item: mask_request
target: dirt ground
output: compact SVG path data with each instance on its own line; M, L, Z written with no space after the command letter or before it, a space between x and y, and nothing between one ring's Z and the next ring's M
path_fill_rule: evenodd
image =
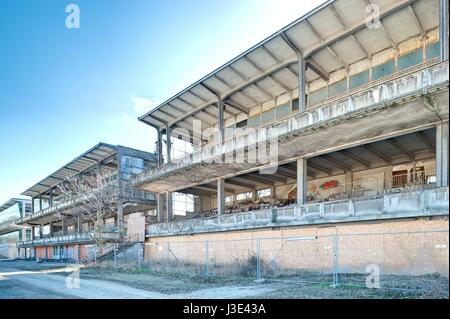
M167 274L157 273L147 268L139 269L121 269L94 267L80 268L80 279L108 282L157 294L171 298L275 298L289 299L293 298L336 299L334 298L375 299L449 298L449 279L439 275L413 276L382 276L381 281L382 289L369 289L365 287L358 287L343 285L336 288L330 287L329 277L323 277L324 280L317 283L307 283L301 282L305 277L285 277L274 280L266 280L260 283L254 283L253 278L236 278L181 274ZM8 266L17 269L32 271L50 269L57 269L68 265L56 263L43 263L39 264L29 261L8 262ZM365 284L363 275L341 274L339 278L340 282L348 283Z

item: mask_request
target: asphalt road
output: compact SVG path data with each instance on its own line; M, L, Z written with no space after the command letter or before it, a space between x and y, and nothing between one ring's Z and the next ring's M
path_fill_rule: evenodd
M25 271L12 268L3 267L0 262L0 299L57 299L66 298L73 299L85 298L92 299L138 299L149 298L153 299L166 298L169 296L163 294L137 289L114 283L103 281L86 279L80 278L78 282L76 275L70 272L66 272L62 275L51 274L46 271Z
M14 268L14 263L6 262L0 262L0 299L105 299L191 299L240 298L256 296L263 294L272 290L267 288L252 286L226 286L196 290L184 293L174 294L165 294L146 290L138 289L124 285L107 281L82 278L76 276L75 268L70 267L62 268L45 268L42 270L27 271ZM58 271L59 275L55 274Z

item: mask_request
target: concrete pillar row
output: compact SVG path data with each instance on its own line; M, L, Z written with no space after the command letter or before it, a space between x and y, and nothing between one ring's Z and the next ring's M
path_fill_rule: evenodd
M165 218L167 222L171 222L173 219L173 199L172 192L166 192L166 214Z
M302 158L297 160L297 204L302 205L306 204L307 202L307 160L306 158Z
M298 55L299 58L298 83L299 107L299 111L300 113L305 112L306 108L306 75L305 60L301 54Z
M443 123L437 125L436 130L436 187L449 187L449 127L449 122Z
M158 193L157 196L157 218L159 223L163 223L164 221L164 194L160 193Z

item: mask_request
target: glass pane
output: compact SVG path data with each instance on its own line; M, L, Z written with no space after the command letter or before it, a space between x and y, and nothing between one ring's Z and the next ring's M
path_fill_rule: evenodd
M438 42L434 42L436 43L428 44L426 47L426 54L427 60L429 60L440 56L440 43Z
M281 105L276 108L276 117L279 118L286 114L290 113L291 110L290 107L289 103L286 103Z
M242 128L246 126L247 126L247 120L242 120L244 121L241 121L236 124L236 128Z
M343 80L337 82L330 85L329 84L328 92L328 96L330 97L341 93L346 91L347 89L347 79L343 79Z
M247 120L248 126L252 127L256 127L259 126L259 125L261 121L261 116L259 115L252 117Z
M349 78L349 87L350 89L353 88L360 86L369 82L369 72L368 70L354 75Z
M309 96L309 103L310 105L318 102L325 99L326 97L326 87L323 88L318 90L310 93Z
M383 64L377 66L372 69L372 80L376 80L388 75L392 74L394 71L395 66L394 61L394 59Z
M296 100L295 98L292 102L292 111L295 111L299 109L299 99L297 98Z
M403 56L399 56L398 64L399 70L405 69L418 64L422 63L423 59L423 53L422 48L420 48Z
M264 122L266 122L274 119L275 117L275 109L272 109L272 110L262 113L262 117L261 121Z

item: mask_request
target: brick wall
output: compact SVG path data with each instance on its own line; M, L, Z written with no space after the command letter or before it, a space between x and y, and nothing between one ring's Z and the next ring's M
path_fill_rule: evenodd
M379 266L383 274L397 274L416 275L434 273L449 274L449 226L448 217L429 220L426 218L363 222L332 225L293 227L247 231L222 232L191 235L147 238L145 249L145 260L150 262L171 260L179 264L187 264L202 268L205 263L205 251L208 246L209 266L222 269L244 263L255 255L257 250L257 238L260 238L260 254L263 264L270 268L275 264L277 269L298 269L328 273L333 271L335 254L338 253L339 269L341 273L365 273L367 265L374 264Z

